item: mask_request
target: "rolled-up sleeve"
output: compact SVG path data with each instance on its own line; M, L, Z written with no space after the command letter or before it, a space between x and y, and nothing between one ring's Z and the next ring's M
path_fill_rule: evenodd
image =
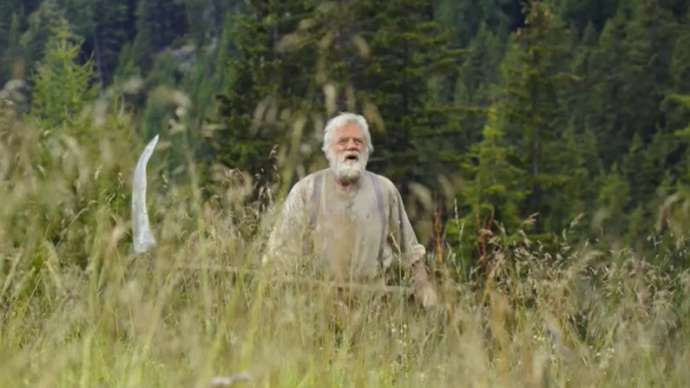
M418 261L423 259L426 252L425 247L418 242L417 238L405 209L403 201L399 191L390 183L392 187L390 197L390 228L391 226L390 236L393 240L395 250L401 266L408 269Z
M312 180L305 179L295 184L288 194L284 202L273 229L269 237L265 251L262 260L263 264L274 263L286 264L302 253L302 247L304 240L304 233L306 232L308 221L307 200L306 196Z

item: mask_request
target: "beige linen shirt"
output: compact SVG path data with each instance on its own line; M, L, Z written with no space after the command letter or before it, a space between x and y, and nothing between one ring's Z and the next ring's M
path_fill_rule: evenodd
M264 262L276 263L289 271L302 271L315 272L321 275L343 281L364 281L378 279L397 260L403 269L407 269L425 254L425 247L419 244L407 215L399 192L390 180L380 175L365 171L353 189L347 192L337 183L335 173L329 168L312 174L302 179L289 192L277 224L269 240ZM318 196L314 195L316 181L321 183L317 186ZM375 185L379 188L380 198L376 195Z

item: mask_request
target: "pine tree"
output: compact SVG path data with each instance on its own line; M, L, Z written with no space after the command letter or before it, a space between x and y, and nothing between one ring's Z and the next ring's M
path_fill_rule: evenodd
M20 17L16 13L12 15L11 23L6 35L7 39L7 47L1 52L0 59L0 85L4 85L7 80L14 79L21 79L24 77L25 67L22 57L24 56L24 51L20 43Z
M40 127L46 130L60 127L71 122L87 103L91 101L97 94L93 81L94 72L90 61L83 64L78 63L79 51L83 40L72 32L69 24L65 19L61 19L57 27L52 32L46 44L45 55L32 78L35 85L32 98L33 109L32 114L39 122Z
M457 119L459 110L450 103L437 96L441 89L435 86L445 81L455 70L455 65L461 58L459 53L450 47L449 31L434 20L433 2L428 0L398 0L382 3L369 0L355 2L354 8L357 19L357 28L373 55L365 61L354 62L351 78L358 101L357 109L366 112L374 107L377 113L370 116L384 118L385 128L377 120L373 120L373 140L377 147L376 159L372 159L372 170L383 172L395 182L400 183L404 195L407 189L405 182L417 182L433 188L436 184L437 175L456 168L459 162L452 147L451 139L457 134L457 129L450 121Z
M678 130L685 127L690 120L690 109L680 101L678 97L690 94L690 26L687 22L690 18L690 11L678 26L676 35L673 44L673 49L670 60L669 69L669 87L667 88L664 100L661 104L661 109L664 114L667 129L671 131Z
M481 137L481 133L486 115L485 109L490 105L492 94L491 87L499 82L499 68L505 48L498 35L493 32L483 23L464 54L462 62L458 70L458 78L455 93L455 103L462 111L459 120L463 130L451 140L455 148L459 153L467 150L470 145L476 143Z
M628 218L626 210L630 202L630 186L628 182L620 172L617 163L614 163L606 176L602 178L599 184L599 190L595 205L595 211L592 223L593 232L595 233L602 239L601 243L604 247L613 242L620 243L620 239L624 236L627 230L627 226L626 222Z
M599 134L602 156L607 166L626 153L631 146L630 142L635 134L639 135L644 143L650 142L658 126L664 126L663 117L660 113L659 107L669 80L668 70L672 45L671 34L674 24L669 12L655 5L654 1L642 0L639 4L631 22L622 10L607 23L601 36L599 48L595 54L592 75L595 79L593 91L598 105L593 115L592 126Z
M303 102L302 98L308 95L312 75L303 70L315 68L315 56L306 54L304 50L297 53L290 52L281 54L278 45L283 37L296 30L298 22L314 12L314 7L309 0L300 1L267 3L254 3L227 20L223 35L230 38L230 51L223 75L225 89L217 95L218 109L212 120L222 126L206 138L202 147L209 152L204 159L207 172L213 163L237 169L259 179L257 185L275 183L277 176L274 167L277 163L273 151L277 146L289 143L290 129L286 124Z
M567 227L575 220L582 216L588 220L592 215L590 210L598 189L593 183L600 172L600 165L598 161L597 146L596 141L591 132L579 133L572 122L564 130L558 142L552 150L556 155L552 162L558 165L558 170L563 183L559 186L560 192L552 192L553 197L549 198L549 211L542 216L546 230L556 233Z
M51 34L60 24L60 20L65 18L64 12L60 7L57 0L44 0L35 12L31 13L27 20L28 27L23 33L20 39L20 43L26 56L27 64L36 61L43 57L44 50ZM30 10L26 9L27 13Z
M5 0L0 5L0 54L6 50L13 44L17 43L17 41L13 41L10 33L12 29L12 25L15 23L13 19L23 16L24 12L22 8L21 0ZM16 35L13 39L17 39Z
M614 16L618 10L619 0L552 0L553 8L565 22L574 27L577 32L583 33L589 24L596 32L600 32L603 28L607 20Z
M468 175L459 210L463 215L458 222L465 227L462 237L457 229L457 220L451 219L446 224L448 241L457 242L461 250L455 255L465 262L455 264L468 268L472 266L476 259L482 260L486 259L485 250L487 232L500 235L502 229L509 235L515 233L523 221L522 204L528 193L524 184L526 172L515 164L517 150L508 144L502 131L502 118L496 105L489 107L486 123L482 131L482 139L471 147L470 156L471 164L467 167Z
M534 2L526 12L526 28L518 31L514 34L502 66L502 80L504 85L501 96L501 107L507 113L506 132L507 137L521 145L520 152L521 168L529 172L526 182L529 194L524 210L526 214L539 213L541 217L547 217L550 208L558 205L559 188L568 178L560 171L556 158L558 154L557 145L562 132L569 120L560 114L559 90L565 85L569 47L568 30L544 3ZM546 225L538 225L537 230L544 230Z
M643 145L641 138L637 135L635 136L629 153L622 158L622 171L631 183L631 195L634 202L644 206L652 200L655 190L662 182L664 176L664 172L668 170L667 159L677 146L675 140L670 136L662 132L657 132L648 144Z
M595 65L593 56L597 47L597 35L591 22L585 29L584 33L581 39L575 41L573 45L574 50L570 66L570 71L572 75L561 90L560 97L563 103L561 109L561 115L569 117L572 125L577 133L582 133L591 125L592 117L592 112L596 111L600 102L593 98L592 91L595 85L595 79L592 75L592 67Z
M635 132L639 134L645 143L650 142L659 127L664 128L664 119L659 107L667 89L670 85L670 75L669 71L677 27L677 23L671 11L661 6L659 0L643 0L638 7L634 19L631 24L629 39L629 60L641 69L641 76L630 80L630 94L635 98L631 101L629 118L635 126Z
M482 131L482 138L480 142L472 146L471 152L472 158L476 160L476 167L472 168L473 172L473 179L468 182L466 193L472 208L470 217L482 220L489 217L502 224L509 230L513 230L522 223L524 216L521 212L521 204L526 195L525 187L523 183L526 175L525 171L514 165L516 158L516 150L506 142L497 108L494 106L489 109L487 122Z
M93 0L56 0L56 5L60 10L62 15L70 24L72 30L76 35L84 37L90 36L95 27L95 14L100 10L96 8L97 3Z
M133 11L127 3L102 0L95 0L94 7L96 11L93 16L93 27L86 36L84 51L92 57L100 82L104 86L110 83L117 68L119 56L123 46L133 38L135 33L134 20L130 20L129 16Z
M511 0L444 0L437 2L436 18L443 26L453 28L450 37L453 44L458 47L467 47L483 26L493 33L505 39L515 23L514 17L519 14L518 4Z
M184 36L188 30L184 4L175 1L161 0L139 0L136 11L136 26L137 34L132 46L132 60L142 71L147 72L153 64L153 56L168 47L177 39Z
M450 146L445 150L436 148L445 136L449 138L452 133L443 133L450 113L443 110L451 105L442 102L437 87L452 70L458 54L448 49L448 35L433 19L433 8L428 0L399 0L380 8L380 3L364 0L345 4L298 2L283 5L276 3L267 8L254 7L254 11L261 14L261 22L245 17L234 26L244 31L235 34L237 41L235 45L241 56L229 65L235 83L232 91L225 93L221 102L222 116L227 118L221 144L233 150L225 160L244 167L249 160L265 159L270 149L284 139L287 144L286 129L264 122L262 127L254 127L250 114L265 97L270 96L273 105L310 119L317 127L313 141L304 133L296 142L306 142L314 151L320 147L320 133L324 121L338 110L360 111L370 119L376 151L371 160L371 168L379 172L384 172L396 182L432 182L436 179L429 171L437 172L439 163L458 163L453 159L442 161L438 159L452 156ZM252 141L253 147L239 148ZM278 54L270 49L277 43Z

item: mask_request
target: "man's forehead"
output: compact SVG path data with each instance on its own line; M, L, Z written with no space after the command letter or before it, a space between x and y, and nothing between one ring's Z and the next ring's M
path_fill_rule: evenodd
M348 137L354 137L363 138L364 134L362 130L358 124L354 123L349 123L339 128L334 131L337 138Z

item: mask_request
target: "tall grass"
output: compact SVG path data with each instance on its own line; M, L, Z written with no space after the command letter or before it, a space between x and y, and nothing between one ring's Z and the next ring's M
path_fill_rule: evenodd
M490 242L492 275L485 281L443 279L440 306L425 312L410 301L406 287L360 291L386 296L385 303L361 303L352 313L344 334L336 331L332 324L335 308L333 287L306 277L281 281L260 271L260 250L271 223L273 208L263 213L244 202L250 183L228 185L223 195L204 201L193 184L171 184L162 188L156 177L163 167L151 162L149 206L159 245L145 256L130 253L129 191L134 164L147 139L139 139L123 112L102 113L97 126L87 115L71 124L73 131L47 131L14 117L4 108L0 124L0 334L0 386L63 387L203 387L230 381L218 377L240 377L236 385L269 387L570 386L684 386L690 379L689 273L665 273L627 251L601 252L563 245L560 254L552 258L528 240L502 247L500 238Z

